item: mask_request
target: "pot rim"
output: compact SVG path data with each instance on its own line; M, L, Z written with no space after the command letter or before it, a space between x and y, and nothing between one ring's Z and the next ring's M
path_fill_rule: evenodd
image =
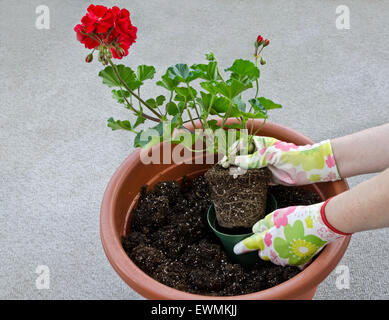
M100 230L102 245L106 255L112 266L122 279L137 292L147 298L154 299L165 299L198 300L209 299L216 300L220 299L224 300L249 299L287 299L294 296L298 296L314 288L328 276L336 266L341 259L346 250L351 238L351 235L337 240L327 245L312 263L306 268L290 279L276 286L260 291L248 294L233 296L209 296L184 292L167 286L155 280L140 269L126 254L121 244L121 235L116 229L114 218L115 205L118 199L119 189L125 179L135 166L136 161L139 159L140 149L138 148L126 158L112 176L105 190L101 206L100 215ZM278 124L267 122L266 126L290 136L305 143L313 143L313 141L302 134ZM348 189L348 185L346 180L331 182L344 191ZM234 118L225 122L228 124L235 123Z

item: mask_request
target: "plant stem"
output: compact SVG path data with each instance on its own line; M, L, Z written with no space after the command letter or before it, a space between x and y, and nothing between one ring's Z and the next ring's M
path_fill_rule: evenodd
M169 103L167 104L170 104L172 100L173 96L173 91L172 89L170 96ZM166 106L165 111L164 117L165 116L166 117L168 112L168 108Z
M225 82L223 78L220 73L218 63L216 67L217 69L217 73L220 78L223 82Z
M225 123L228 118L231 111L232 104L232 100L230 100L230 105L229 103L228 109L224 117L223 116L223 120L221 128L223 128Z
M141 111L142 106L141 108L141 103L139 100L139 107ZM140 88L138 88L138 96L140 96Z
M141 115L145 118L152 121L159 122L160 122L160 119L156 118L153 117L143 113L141 106L140 104L140 109L139 111L134 108L132 102L132 98L131 100L132 95L130 95L131 102L129 102L127 98L124 96L122 86L120 86L120 90L123 98L127 105L129 109L133 111L137 116Z
M162 118L162 115L161 115L157 112L142 99L134 92L132 91L120 76L115 64L113 63L111 59L108 60L112 67L117 78L122 84L126 89L128 91L136 98L137 98L140 103L141 103L146 107L153 113L157 116L159 120Z
M213 100L214 102L215 95L212 95L212 96L209 107L207 111L207 117L205 118L208 118L208 114L209 115L213 105Z
M201 118L197 108L195 104L194 108L197 116L203 128L204 128L204 124Z
M137 115L143 115L141 116L149 120L156 122L160 122L161 120L159 118L155 118L146 114L135 109L132 105L127 99L127 98L123 96L124 99L130 109Z
M191 88L187 82L187 87L190 93L192 100L194 104L194 108L197 116L203 128L204 128L204 124L201 118L197 108L195 99L191 90Z
M195 124L192 117L189 109L187 108L186 107L187 111L188 115L189 115L190 121L191 122L194 129L196 128Z
M256 91L255 98L257 98L259 93L259 82L257 77L256 82Z
M266 120L268 119L265 118L260 126L254 133L255 134L251 134L250 137L250 143L253 137L254 136L263 128L266 123Z
M258 96L259 92L259 82L257 77L256 82L256 89L255 100ZM253 129L254 120L252 119L251 127L250 129L250 133L252 133ZM258 66L258 55L255 56L255 62L257 68ZM250 113L252 109L253 108L251 104L249 111ZM262 47L261 51L258 54L262 51L263 47Z
M182 122L184 124L192 121L190 120L186 120ZM193 118L192 120L194 121L195 120L200 120L197 118ZM192 122L192 124L193 124L193 123Z

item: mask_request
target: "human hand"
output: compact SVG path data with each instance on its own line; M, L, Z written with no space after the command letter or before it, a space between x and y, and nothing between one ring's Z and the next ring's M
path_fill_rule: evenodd
M284 142L271 137L262 137L254 136L253 141L256 150L253 154L237 155L244 142L243 139L236 142L230 148L228 158L226 155L221 161L221 165L226 168L232 164L243 169L248 169L268 167L273 175L272 181L274 184L291 185L304 185L318 182L333 181L341 179L336 164L332 150L331 144L329 140L311 145L297 146L291 143Z
M254 234L235 245L234 250L234 254L240 254L252 251L259 250L259 258L270 261L278 265L303 265L310 261L327 243L348 235L333 228L327 221L325 214L325 207L328 201L308 206L295 206L279 209L269 214L263 219L257 222L252 229Z

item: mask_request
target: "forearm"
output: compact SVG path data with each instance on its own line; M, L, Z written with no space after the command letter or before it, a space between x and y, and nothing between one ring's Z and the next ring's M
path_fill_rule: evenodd
M389 227L389 168L378 175L337 196L330 200L325 209L325 213L328 221L332 226L341 231L347 233L354 233L360 231Z
M389 167L389 123L384 125L365 130L349 135L331 140L332 148L339 173L342 178L345 178L357 175L382 171Z

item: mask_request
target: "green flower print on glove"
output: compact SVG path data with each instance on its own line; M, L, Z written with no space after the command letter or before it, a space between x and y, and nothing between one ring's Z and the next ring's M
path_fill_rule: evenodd
M267 260L279 265L304 265L312 259L315 255L321 251L326 244L340 238L344 237L345 235L333 231L322 218L324 202L308 206L296 206L279 209L269 214L263 219L257 222L253 227L254 234L235 245L234 252L237 254L258 250L260 259Z
M231 165L239 166L244 169L249 169L267 167L273 172L273 184L292 185L304 185L318 182L335 181L341 179L337 168L330 141L328 140L311 145L298 146L269 137L253 137L253 142L257 150L252 154L238 155L238 151L242 150L244 143L243 139L234 143L230 149L228 156L225 156L221 161L222 166L227 167Z
M278 254L280 258L288 259L288 263L291 265L295 265L304 264L311 259L314 254L322 247L326 244L326 241L321 240L320 238L314 235L304 235L304 227L302 221L296 221L292 226L288 224L284 228L284 235L285 239L280 237L275 238L274 243L274 249Z
M321 169L325 168L325 162L328 156L332 155L332 151L330 143L324 143L301 151L297 150L286 151L282 153L280 161L284 163L288 163L296 167L301 166L304 171L308 172L315 169L321 170Z

